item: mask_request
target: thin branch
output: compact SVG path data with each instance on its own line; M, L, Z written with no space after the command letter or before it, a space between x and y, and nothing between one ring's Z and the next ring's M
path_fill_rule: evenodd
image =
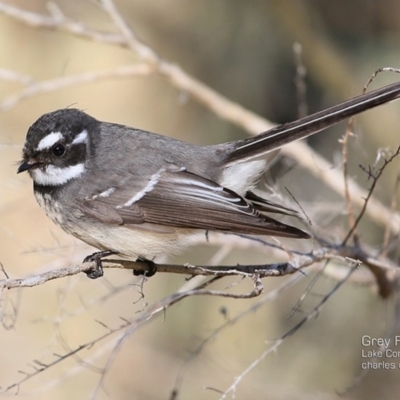
M133 65L120 66L111 70L96 72L90 72L58 78L37 82L27 78L28 85L21 90L7 97L2 101L0 103L0 111L6 111L14 107L23 100L41 94L57 91L79 85L96 82L102 80L117 78L124 78L139 75L149 75L152 71L151 67L147 64L142 63L138 63ZM0 75L0 79L12 79L12 77L6 74Z
M343 241L342 244L345 245L349 239L353 234L364 215L366 213L367 207L371 198L377 183L382 175L387 166L400 154L400 144L396 151L389 159L385 160L383 165L376 174L372 174L371 171L366 171L364 167L364 171L368 173L369 177L372 178L372 184L365 199L364 198L364 203L362 208L352 227ZM363 168L362 166L359 167Z
M115 5L114 1L110 0L100 0L104 10L112 20L114 24L121 33L124 38L124 45L129 48L139 56L142 60L154 65L158 64L161 60L154 50L140 41L132 29L119 11Z
M29 26L36 28L44 28L62 31L99 42L107 44L125 46L125 38L120 34L98 31L90 28L85 25L68 18L63 14L59 8L57 13L53 12L53 15L45 15L29 11L1 2L0 3L0 12L17 21ZM55 9L53 7L50 11Z
M342 144L342 158L344 190L344 195L345 201L347 208L348 219L349 223L349 227L355 226L355 222L354 209L350 192L349 185L349 179L348 149L350 136L352 135L352 131L355 119L355 117L351 117L347 125L346 131L344 135L340 141ZM356 232L353 233L356 234Z
M4 274L7 279L9 279L9 276L6 271L2 262L0 260L0 271Z
M218 267L166 264L155 264L158 272L190 275L217 276L219 277L235 275L251 277L256 274L262 278L267 277L274 277L292 274L316 262L326 259L335 259L344 260L341 256L328 249L319 249L309 253L295 256L288 262L259 265L218 266ZM0 289L9 289L25 287L31 287L43 284L51 280L62 278L69 276L75 275L81 272L90 272L95 265L92 261L81 264L50 271L25 278L0 280ZM149 269L147 262L138 261L103 259L103 268L119 268L145 272Z
M378 259L367 252L365 248L344 246L334 246L316 249L309 253L292 252L293 257L289 261L280 263L252 265L220 266L216 267L195 265L154 264L159 273L170 273L194 276L212 276L216 277L233 276L251 277L257 275L261 278L282 276L292 274L321 261L334 259L346 264L348 259L356 259L368 266L375 275L381 296L386 298L391 295L395 287L396 274L388 274L389 271L393 271L397 269L395 264L384 258ZM80 264L47 272L24 278L11 278L0 280L0 290L35 286L43 284L51 280L58 279L84 272L90 272L95 265L90 262ZM125 260L103 259L103 268L112 268L127 269L145 272L149 268L147 262ZM370 284L373 282L363 279L359 283ZM334 273L329 273L334 279ZM338 279L342 278L339 273Z

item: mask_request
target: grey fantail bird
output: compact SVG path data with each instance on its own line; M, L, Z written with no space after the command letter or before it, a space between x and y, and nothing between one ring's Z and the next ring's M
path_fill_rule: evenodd
M77 109L63 109L43 115L29 128L23 150L23 158L17 173L28 171L34 182L34 193L39 204L53 221L70 234L103 251L96 259L97 269L87 275L93 278L102 275L101 256L113 253L125 258L150 260L156 255L174 253L189 245L196 232L204 230L260 235L269 235L294 238L309 238L308 234L299 229L282 223L268 216L268 212L285 212L287 209L255 195L252 191L278 148L288 143L308 136L356 114L400 97L400 83L395 83L347 101L293 122L277 126L257 136L237 141L208 146L198 146L167 137L118 124L102 122Z

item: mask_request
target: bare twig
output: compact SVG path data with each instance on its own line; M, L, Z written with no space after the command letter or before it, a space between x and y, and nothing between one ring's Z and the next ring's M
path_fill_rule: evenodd
M2 262L0 260L0 271L4 274L7 279L9 279L9 276L6 271Z
M226 276L234 276L253 277L255 274L261 278L282 276L292 274L323 260L337 260L345 264L349 258L355 258L365 264L379 276L378 282L382 296L387 297L392 293L394 276L386 274L389 271L395 271L396 266L387 261L378 261L375 257L371 256L359 247L344 247L340 246L336 248L323 248L317 249L309 253L298 253L294 254L290 261L281 263L257 265L217 266L219 267L168 264L155 264L158 272L190 275L191 276L212 276L220 278ZM9 278L0 281L0 290L27 287L31 287L43 284L50 280L63 278L67 276L71 276L83 272L89 272L93 267L93 263L88 262L81 264L59 269L35 275L31 277L16 279ZM103 268L115 268L128 269L145 272L148 268L147 263L138 261L104 259L103 262ZM338 279L342 279L339 275Z
M341 256L333 250L326 249L322 248L307 254L297 255L288 262L261 265L225 266L212 267L187 265L159 264L155 264L158 272L165 272L177 274L213 276L219 276L217 277L236 275L250 277L257 275L261 277L274 277L292 274L316 262L326 259L331 259L344 260ZM50 271L30 277L19 279L8 278L0 281L0 289L9 289L25 287L31 287L43 284L50 280L62 278L69 276L75 275L81 272L88 272L93 268L94 263L88 262L81 264ZM145 271L149 269L147 263L139 261L119 260L113 260L109 259L102 262L104 268L116 268L129 269L139 271Z
M28 11L2 2L0 2L0 12L24 24L37 28L43 28L54 29L62 31L82 37L107 44L118 45L125 45L124 37L120 34L111 33L94 30L80 23L66 17L59 8L57 13L53 12L53 15L45 15ZM55 9L53 7L50 11Z
M344 196L347 208L348 219L349 223L349 227L354 227L355 223L354 209L350 192L349 185L349 179L348 149L350 136L352 135L352 130L354 123L355 119L353 116L349 121L344 135L340 141L342 144L343 171L344 191Z
M400 145L396 151L389 159L385 160L383 165L375 175L370 171L366 171L365 167L360 166L364 171L368 173L369 178L372 178L372 184L364 201L363 207L362 208L352 227L342 243L346 244L349 239L353 234L364 215L368 206L374 190L378 181L382 175L385 169L400 153Z
M98 72L91 72L47 80L48 81L34 82L33 78L24 77L27 84L23 89L7 97L2 101L0 103L0 111L5 111L14 107L24 99L46 93L57 91L79 85L96 82L102 80L116 78L124 78L139 75L146 75L152 72L151 68L148 64L140 63L132 65L121 66L111 70ZM0 78L5 79L9 76L7 74L3 74Z

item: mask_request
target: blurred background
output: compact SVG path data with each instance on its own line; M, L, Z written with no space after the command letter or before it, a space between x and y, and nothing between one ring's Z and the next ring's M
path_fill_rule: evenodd
M156 50L160 56L176 64L226 97L274 122L286 122L297 118L295 43L301 43L306 74L308 112L313 112L359 94L371 74L380 67L400 67L400 3L395 0L335 0L301 0L195 1L171 0L158 1L118 0L116 4L139 38ZM200 144L211 144L245 137L245 132L222 120L156 75L145 77L114 78L23 98L12 108L4 109L1 103L22 89L21 83L0 80L0 258L10 277L21 277L80 262L92 249L65 234L47 218L36 203L28 175L16 176L16 170L27 129L43 113L73 105L99 119L129 125ZM201 296L178 303L127 338L118 352L112 353L116 338L112 337L32 378L13 392L28 399L87 399L100 380L99 371L113 353L115 357L97 399L168 399L183 364L218 327L260 300L233 300ZM151 304L177 290L185 282L183 277L158 273L145 284L143 301L135 284L139 281L129 271L107 270L103 279L92 281L82 275L51 282L41 286L2 294L2 326L0 330L0 386L5 387L22 378L20 371L33 372L34 359L46 363L107 331L97 320L111 328L121 325L121 318L134 318L145 302ZM361 371L361 336L384 337L395 322L395 306L392 299L383 302L371 288L347 283L331 297L317 318L307 324L255 368L238 386L237 399L336 399ZM297 301L313 278L311 273L290 289L221 332L185 367L179 394L180 399L217 399L219 394L206 388L226 389L238 375L268 347L268 341L280 336L305 315L300 312L288 318ZM81 39L65 32L29 27L0 13L0 68L14 71L38 81L88 72L107 70L135 62L136 56L126 49ZM357 119L356 132L360 134L351 143L351 174L364 188L370 185L357 165L373 165L378 148L397 148L400 128L399 103L393 103L367 113ZM309 213L321 210L319 223L337 232L336 217L346 210L342 199L288 160L281 160L274 166L272 179L279 177L281 192L287 186ZM400 367L395 369L371 371L347 397L354 399L398 399L400 391ZM115 27L94 1L58 0L57 4L68 17L100 30L115 31ZM339 168L341 147L337 140L344 132L345 124L309 139L309 144ZM199 246L172 260L176 262L207 263L219 252L218 246ZM219 261L223 264L270 262L265 255L238 249L230 251ZM307 312L332 288L335 282L322 277L301 311ZM389 203L397 172L394 166L379 183L377 194L382 202ZM13 0L7 3L34 12L47 14L46 1ZM362 236L372 246L382 243L382 228L366 224ZM399 79L395 74L381 74L372 85L373 89ZM287 278L264 279L266 293L283 284ZM233 281L225 280L218 288L222 289Z

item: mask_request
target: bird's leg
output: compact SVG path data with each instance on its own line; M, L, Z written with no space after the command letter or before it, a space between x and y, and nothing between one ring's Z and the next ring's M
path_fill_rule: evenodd
M95 262L95 266L90 270L84 273L91 279L96 279L103 276L102 258L108 256L116 254L115 252L110 250L105 250L107 251L102 251L96 252L86 257L83 261L83 263L90 262Z

